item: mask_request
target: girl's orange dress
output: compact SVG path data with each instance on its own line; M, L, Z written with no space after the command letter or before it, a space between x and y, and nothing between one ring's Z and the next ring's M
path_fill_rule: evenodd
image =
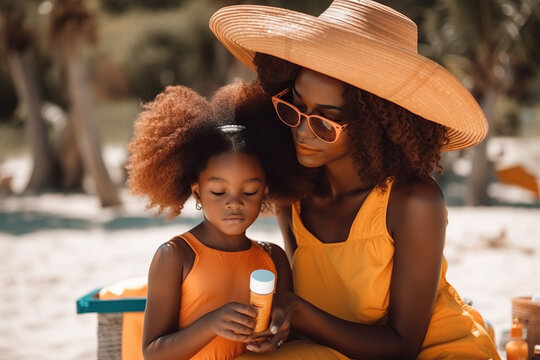
M250 295L249 284L251 272L258 269L267 269L277 275L276 269L270 254L254 241L248 250L232 252L222 251L210 248L199 241L195 236L188 232L181 236L192 249L196 255L192 268L182 284L179 329L185 328L204 315L229 302L248 304ZM227 339L217 335L213 340L194 355L191 359L203 360L234 359L245 351L245 344Z
M340 243L322 243L304 227L300 217L300 203L294 204L292 210L292 225L298 246L293 259L293 274L296 294L318 307L329 313L346 320L367 324L384 321L388 311L394 250L394 241L387 231L386 218L388 201L393 181L389 181L385 192L376 188L369 194L353 222L347 240ZM500 359L494 344L487 332L482 318L478 312L464 303L453 287L445 279L447 264L443 259L436 303L428 329L418 359ZM261 355L244 355L241 359L348 359L344 355L326 347L304 342L294 341L285 344L277 351Z
M276 268L270 254L257 243L252 240L250 249L232 252L216 250L201 243L192 233L188 232L180 236L192 248L196 255L194 263L191 270L181 285L181 300L178 324L179 329L185 328L204 315L216 309L229 302L235 302L249 304L250 291L249 286L251 272L258 269L265 269L273 272L277 276ZM125 313L123 319L122 344L122 360L142 360L142 341L143 313ZM245 343L230 340L220 336L217 336L193 356L191 360L228 360L233 359L245 352ZM136 296L146 296L147 290L146 284L135 291L125 291L122 295L104 294L105 298L114 298Z

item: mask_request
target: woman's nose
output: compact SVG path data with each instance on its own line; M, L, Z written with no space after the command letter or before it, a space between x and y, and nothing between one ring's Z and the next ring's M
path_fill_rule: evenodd
M308 119L306 115L307 114L301 114L300 124L296 127L297 135L302 138L309 138L314 137L314 135L311 130L308 124Z

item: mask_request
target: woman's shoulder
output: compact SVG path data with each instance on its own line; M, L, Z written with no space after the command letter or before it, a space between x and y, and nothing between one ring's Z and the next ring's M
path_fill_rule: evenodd
M388 204L387 218L390 227L394 228L403 222L413 222L415 223L429 221L435 217L444 217L446 220L446 207L443 193L440 187L434 179L422 179L416 178L406 182L397 182L393 185Z
M414 178L407 181L396 181L393 185L390 197L392 202L412 206L415 204L421 205L422 204L430 204L439 205L444 204L444 195L438 183L432 178L426 179Z

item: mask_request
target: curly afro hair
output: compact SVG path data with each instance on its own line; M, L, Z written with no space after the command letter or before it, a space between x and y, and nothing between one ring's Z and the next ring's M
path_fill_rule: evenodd
M343 94L345 104L343 121L349 124L347 130L350 139L349 150L357 167L359 176L365 181L384 188L388 178L392 177L402 182L415 178L428 178L436 167L442 174L440 162L442 146L448 142L447 128L442 125L429 121L389 101L345 83ZM270 55L257 53L254 60L257 67L258 79L262 86L269 95L273 95L287 88L292 88L301 67L297 65Z
M127 165L128 175L127 184L133 194L144 195L148 198L148 207L158 207L158 214L166 212L168 218L178 216L183 208L184 204L191 195L191 184L197 181L200 173L204 170L210 158L225 152L242 152L256 157L260 162L266 174L269 191L266 202L269 210L288 205L297 200L308 196L311 188L303 169L296 160L289 130L276 122L271 99L258 84L236 83L220 88L210 102L189 88L181 86L168 87L151 102L145 104L135 123L135 135L128 147L130 154ZM237 131L224 131L220 128L224 125L241 125Z

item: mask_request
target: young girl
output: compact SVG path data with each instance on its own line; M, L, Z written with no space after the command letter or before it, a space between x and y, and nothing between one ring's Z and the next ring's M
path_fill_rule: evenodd
M294 200L293 194L302 194L304 184L299 178L295 182L295 158L281 156L279 151L267 152L269 141L281 137L282 128L276 127L276 132L259 133L257 125L271 114L272 103L259 87L237 83L220 89L210 103L186 87L169 87L152 102L145 106L135 125L135 138L129 146L130 153L128 185L133 193L147 196L151 207L157 207L160 213L167 211L170 218L179 215L186 200L192 195L196 201L196 207L204 213L204 221L187 232L170 240L158 248L149 269L147 303L145 313L142 345L145 359L232 359L245 352L245 344L252 339L256 311L249 305L249 280L251 272L257 269L268 269L276 275L277 293L292 290L290 268L284 251L276 245L268 244L262 246L247 237L245 231L257 218L262 208L272 205L289 203ZM281 166L283 171L274 171Z

